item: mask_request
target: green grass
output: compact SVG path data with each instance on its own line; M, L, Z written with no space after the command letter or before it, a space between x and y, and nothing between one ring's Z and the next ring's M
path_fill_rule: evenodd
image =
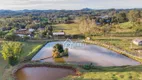
M82 70L83 74L84 75L78 76L70 76L63 79L64 80L142 80L142 66L125 66L121 67L94 67L91 69L87 71L88 70Z
M113 32L134 32L135 30L135 28L132 22L124 22L126 23L122 23L113 25L113 28L111 28L115 31Z
M113 37L115 38L105 37L103 38L93 37L93 40L99 41L103 43L105 43L116 46L117 47L132 53L135 53L140 54L134 49L142 49L142 46L138 46L134 44L133 44L132 40L135 38L117 38Z
M120 28L125 29L132 29L133 25L131 22L127 22L119 24L120 26Z
M20 57L21 60L27 56L32 50L38 46L42 45L44 42L42 43L41 41L40 43L36 42L35 43L29 42L21 42L23 43L24 51L21 55L21 59ZM3 60L1 53L0 56L0 65L1 63L0 68L0 79L2 79L2 76L5 69L6 65L8 65L7 61ZM1 51L1 47L0 49Z
M21 56L21 59L25 57L34 49L38 46L40 46L44 44L44 42L36 43L38 42L31 43L33 42L22 42L24 46L24 51Z
M63 30L66 34L77 35L75 34L80 34L80 31L78 29L78 24L74 23L70 24L61 24L53 25L54 30L55 32L62 31Z

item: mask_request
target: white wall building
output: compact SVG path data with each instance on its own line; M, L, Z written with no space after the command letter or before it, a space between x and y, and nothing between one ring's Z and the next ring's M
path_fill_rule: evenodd
M135 39L134 38L133 43L140 46L141 44L142 46L142 40L140 39Z

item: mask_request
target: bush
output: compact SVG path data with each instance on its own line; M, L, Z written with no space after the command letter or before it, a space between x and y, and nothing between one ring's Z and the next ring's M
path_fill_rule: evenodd
M65 56L68 56L68 51L67 47L64 51L63 46L64 45L58 44L57 44L53 47L52 56L52 57L57 58Z
M61 56L59 52L57 51L53 51L52 53L52 57L57 58L59 58Z
M64 56L68 56L68 49L67 47L64 51L63 57Z
M56 44L53 48L59 52L60 53L64 52L63 45L61 44Z
M20 37L13 33L9 33L5 35L4 39L9 40L10 40L14 41L19 40Z
M82 68L86 70L89 70L93 68L92 62L91 64L87 65L83 65Z
M24 41L25 41L31 38L29 36L25 36L23 37Z
M18 64L19 61L17 57L14 57L12 56L8 58L8 63L12 66L16 66L14 65Z

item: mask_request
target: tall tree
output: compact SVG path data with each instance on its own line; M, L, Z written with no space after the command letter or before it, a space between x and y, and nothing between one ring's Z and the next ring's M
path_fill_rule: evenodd
M128 20L127 16L125 12L121 12L117 14L117 18L119 23L127 22Z
M2 45L2 49L1 53L3 56L4 60L8 60L10 65L14 66L15 65L18 63L20 56L23 50L23 48L22 43L18 42L4 42Z
M134 22L136 22L138 18L141 18L141 12L138 10L131 10L130 12L129 10L128 17L129 21Z
M82 34L91 33L91 31L96 25L96 24L95 20L85 17L82 17L80 20L79 25L79 29Z

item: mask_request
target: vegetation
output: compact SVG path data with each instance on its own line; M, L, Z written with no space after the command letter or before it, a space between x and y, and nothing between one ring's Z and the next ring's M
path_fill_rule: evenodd
M78 24L76 23L72 23L70 24L57 24L53 25L53 28L55 32L63 31L67 34L65 35L80 35L81 34L78 28Z
M131 44L133 39L136 38L140 38L142 35L142 9L114 9L102 10L84 9L82 10L42 10L33 10L15 11L3 10L0 14L0 38L4 40L4 39L10 41L18 41L30 39L51 39L53 36L53 32L56 32L63 31L68 35L72 37L77 35L77 39L80 36L90 37L93 40L103 43L115 46L119 48L127 51L131 53L134 53L134 55L141 56L141 53L138 53L137 50L141 50L142 48L141 46L138 46ZM82 69L84 74L79 77L68 77L64 79L70 80L68 79L81 80L100 79L117 80L137 80L142 79L141 73L142 69L142 66L137 66L131 67L133 66L115 67L98 67L92 66L92 64L88 65L81 66ZM2 45L1 51L3 58L9 60L10 65L14 65L18 62L23 61L29 61L42 46L43 43L20 42L19 42L7 42ZM68 56L68 49L64 50L62 45L57 43L54 47L52 55L56 58L66 56ZM25 37L19 37L16 33L17 30L21 30L22 29L32 29L36 30L30 33L31 38L27 33ZM0 73L2 69L3 69L7 62L5 61L0 57L0 63L4 65L0 65ZM0 78L1 80L1 75Z
M70 79L77 80L140 80L142 77L141 73L142 71L142 67L141 65L139 66L130 66L114 67L101 67L93 66L88 70L82 70L83 74L84 75L79 76L75 76L74 78L74 76L70 76L62 79L60 80L72 80Z
M57 58L63 57L64 56L68 56L68 51L67 47L64 51L63 46L64 45L58 44L57 44L53 47L52 56L52 57Z
M8 60L9 64L13 66L17 64L19 60L21 54L23 50L23 47L21 43L17 42L4 42L2 45L2 51L1 52L3 56L4 60Z
M142 47L142 46L138 46L132 43L133 38L127 37L120 38L122 37L118 38L120 37L114 38L116 37L109 38L111 37L105 37L101 38L93 37L92 39L96 41L98 41L102 43L109 44L107 45L112 45L120 49L124 50L133 54L134 55L141 56L141 53L138 53L138 49L139 51Z
M23 44L23 50L22 53L20 54L20 57L19 57L18 62L23 61L23 60L27 60L27 56L31 56L32 55L32 52L31 55L29 55L31 51L33 51L37 46L42 46L43 45L43 42L34 42L34 43L33 42L19 42ZM3 77L6 77L4 75L8 75L8 74L4 74L6 72L6 70L9 70L9 67L8 67L9 65L8 65L8 60L5 60L3 59L2 54L0 54L0 63L3 64L0 66L0 79L3 79ZM0 46L0 51L2 50L1 46ZM2 44L1 42L0 45ZM9 71L8 73L10 73ZM31 59L31 57L30 58ZM7 78L9 78L7 77ZM1 53L1 52L0 52ZM34 54L34 53L33 53ZM29 58L28 58L29 59Z

